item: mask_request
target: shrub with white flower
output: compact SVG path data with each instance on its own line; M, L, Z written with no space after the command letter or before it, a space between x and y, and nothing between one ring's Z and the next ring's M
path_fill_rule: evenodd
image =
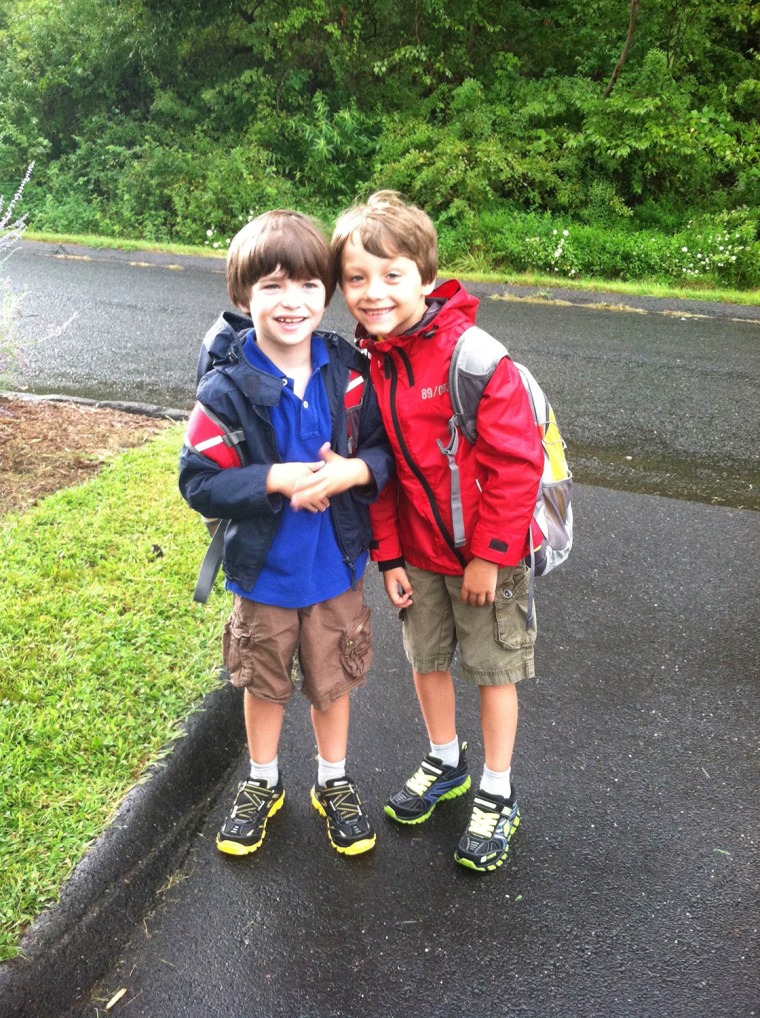
M548 271L572 278L577 275L577 268L571 247L568 243L570 235L569 229L552 228L550 234L525 238L528 266L531 270L543 272Z
M736 209L702 217L688 224L688 234L674 238L674 248L671 258L670 273L673 277L743 287L760 286L760 221L757 212L743 206Z

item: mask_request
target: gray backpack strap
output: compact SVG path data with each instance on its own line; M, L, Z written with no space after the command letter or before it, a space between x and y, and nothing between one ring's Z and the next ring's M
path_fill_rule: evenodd
M455 415L449 421L450 439L448 445L444 445L442 441L438 438L437 443L441 453L447 456L450 473L452 522L455 547L462 547L466 542L464 526L459 469L455 459L459 444L459 429L455 422Z
M454 538L456 547L466 544L459 472L455 459L458 448L460 431L472 445L477 440L476 417L481 396L499 361L508 354L506 348L488 333L476 326L471 326L460 336L453 351L449 371L449 392L454 413L449 422L450 441L445 447L441 441L437 440L440 451L447 456L451 479L451 507Z
M492 336L475 325L464 331L455 345L449 371L449 392L457 424L466 439L473 445L476 439L476 417L479 403L485 388L500 360L509 355L505 347Z
M223 559L225 534L230 521L226 519L220 519L207 549L201 566L193 597L193 600L199 603L206 603L211 590L213 586Z

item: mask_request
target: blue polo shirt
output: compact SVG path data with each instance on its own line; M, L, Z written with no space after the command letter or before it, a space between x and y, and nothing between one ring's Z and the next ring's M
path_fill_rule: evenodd
M278 528L263 568L253 588L247 591L231 581L227 581L227 589L248 599L285 608L300 608L324 601L343 593L351 586L352 570L343 560L336 538L330 511L314 513L305 510L293 511L288 500L284 500ZM263 353L256 343L252 329L244 341L244 354L251 365L284 381L281 398L276 406L268 408L282 462L318 462L320 446L331 440L331 422L327 395L320 369L330 361L322 338L313 335L311 343L312 372L302 400L294 393L294 382ZM356 576L363 575L368 553L363 553L355 567Z

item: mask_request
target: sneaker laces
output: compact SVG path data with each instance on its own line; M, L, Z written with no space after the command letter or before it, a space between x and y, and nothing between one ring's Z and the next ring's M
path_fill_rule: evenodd
M435 781L438 775L431 773L425 769L423 764L412 777L407 781L407 788L417 796L423 796Z
M320 793L324 799L328 799L341 821L346 822L351 822L362 815L362 808L356 791L348 785L343 787L325 789L321 789Z
M239 792L230 815L231 819L253 820L258 812L272 796L272 790L248 783L244 783L240 788Z
M490 810L482 810L478 806L474 806L467 833L475 835L482 839L487 840L491 838L501 813Z

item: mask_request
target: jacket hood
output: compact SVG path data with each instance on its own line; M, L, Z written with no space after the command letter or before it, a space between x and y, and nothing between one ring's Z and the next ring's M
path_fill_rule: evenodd
M410 340L416 338L429 339L439 330L437 319L441 311L446 310L447 316L452 312L459 312L470 326L474 324L479 303L479 299L469 294L457 280L449 280L437 287L426 299L429 310L436 308L432 317L428 314L410 330L398 336L372 336L359 324L356 330L356 340L362 349L383 351L395 347L402 346Z

